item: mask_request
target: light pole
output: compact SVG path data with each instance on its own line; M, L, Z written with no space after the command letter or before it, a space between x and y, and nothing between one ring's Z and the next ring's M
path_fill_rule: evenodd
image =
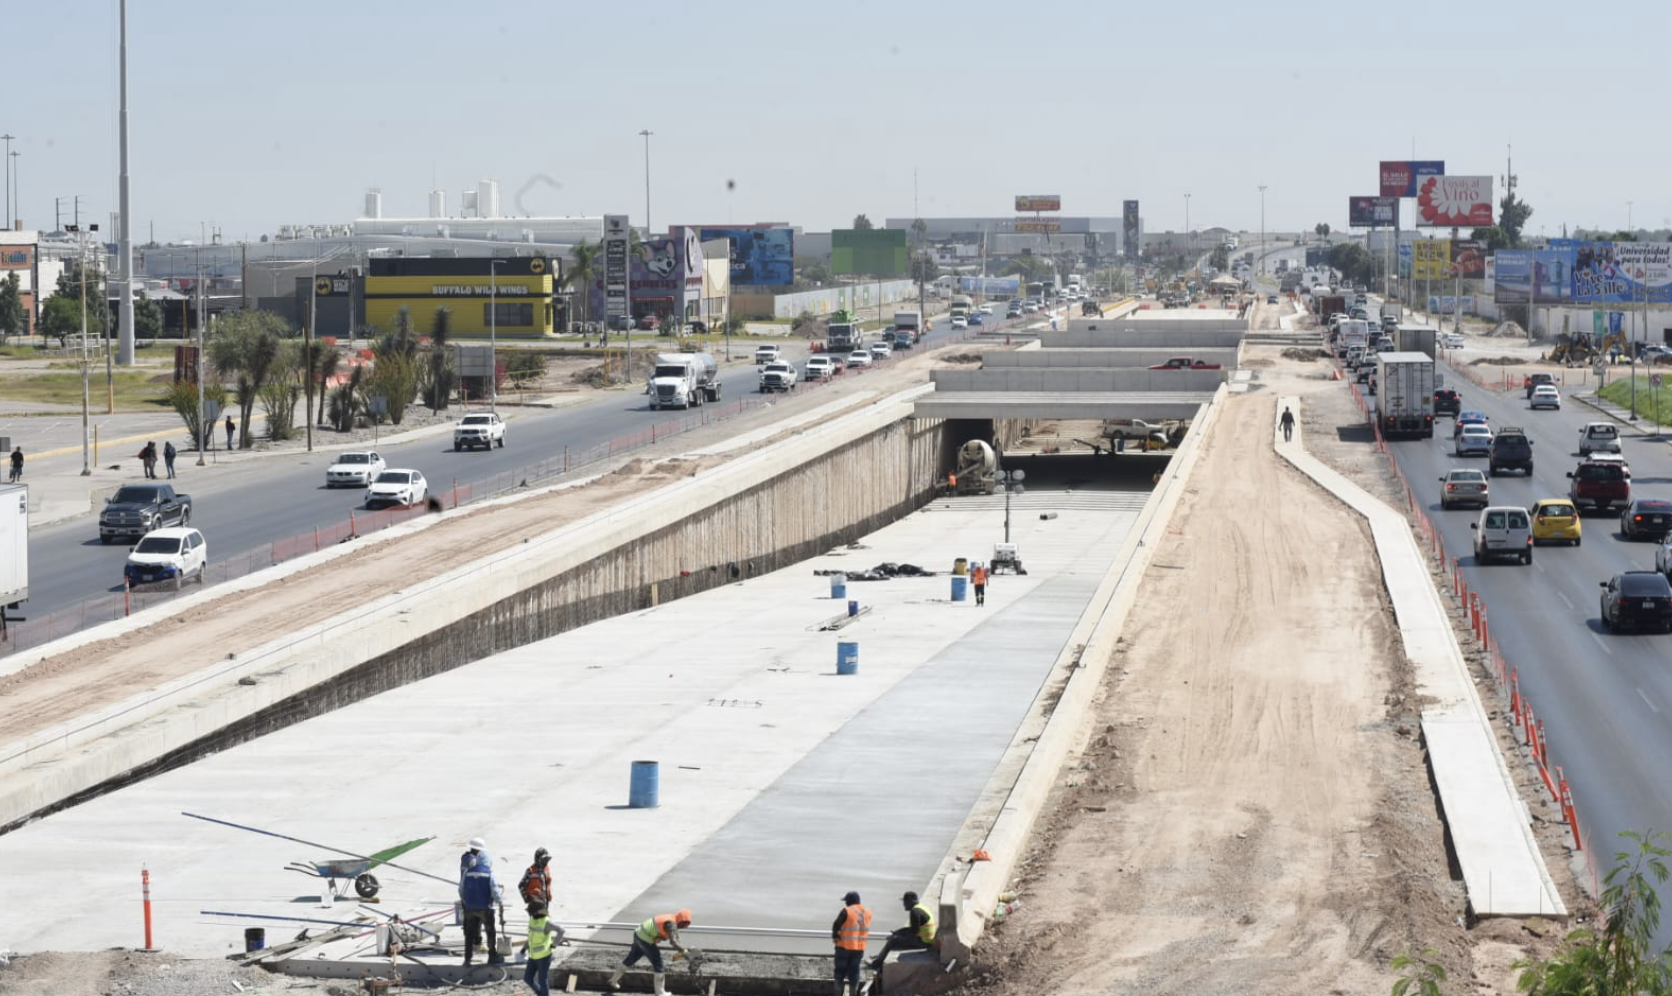
M205 372L205 335L206 297L201 294L203 279L201 258L199 254L198 283L201 303L198 310L196 374L198 397L197 467L205 466L206 439L215 427L208 415L206 407L204 378ZM311 441L311 403L312 373L310 369L306 371L310 401L308 417ZM305 344L305 358L309 352Z
M18 162L21 153L16 151L10 151L7 153L10 166L8 173L10 185L10 201L11 207L8 213L8 231L14 227L17 216L17 193L19 185L19 172L20 168Z
M1010 541L1010 502L1012 494L1019 494L1025 491L1023 483L1026 475L1024 470L1018 469L1009 471L997 471L996 478L1005 492L1004 541L1007 545Z
M87 326L85 234L78 225L72 224L66 229L77 236L78 251L77 255L81 302L81 368L82 392L83 466L81 476L91 476L91 438L89 413L90 403L90 370L87 343ZM98 231L98 225L90 225L88 231Z
M497 407L497 268L504 261L499 259L490 259L490 368L488 377L490 398L490 410L496 413Z
M1187 252L1193 251L1193 245L1194 241L1190 223L1190 204L1191 194L1187 192L1184 194L1185 206L1185 221Z
M638 134L644 138L645 160L645 190L646 212L646 234L647 240L652 233L650 210L650 139L654 132L647 129L642 131Z
M1628 210L1628 216L1627 231L1632 232L1632 215L1633 201L1629 200L1626 203Z
M1261 196L1260 246L1260 265L1259 272L1263 276L1266 272L1265 243L1266 239L1265 232L1265 193L1267 185L1262 184L1257 186Z
M5 141L6 167L6 180L4 193L6 222L5 230L9 231L13 228L12 219L12 211L11 142L17 137L8 133L0 136L0 140Z

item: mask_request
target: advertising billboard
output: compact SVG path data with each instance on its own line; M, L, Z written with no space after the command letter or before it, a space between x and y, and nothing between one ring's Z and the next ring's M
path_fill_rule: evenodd
M1124 200L1123 207L1122 233L1124 253L1127 259L1134 260L1140 256L1141 240L1138 200Z
M1061 200L1060 195L1015 195L1015 212L1022 212L1061 211Z
M1449 295L1429 295L1428 300L1428 306L1426 310L1432 313L1450 314L1458 311L1472 313L1474 309L1473 296L1468 294L1457 297Z
M1492 176L1430 176L1422 179L1417 191L1417 225L1429 227L1490 227L1493 223Z
M1015 233L1059 233L1062 229L1061 221L1049 220L1037 220L1025 218L1017 218L1013 225Z
M1380 195L1388 197L1416 197L1422 178L1443 175L1445 171L1444 161L1381 161L1380 166Z
M1572 300L1576 303L1672 303L1672 243L1640 242L1601 242L1579 241L1573 246L1572 281Z
M1450 262L1452 266L1452 275L1464 279L1485 279L1486 275L1485 265L1488 257L1484 242L1477 240L1457 239L1450 241Z
M1398 198L1391 196L1354 196L1349 198L1349 227L1390 227L1397 224Z
M605 215L604 220L603 253L603 311L607 329L624 328L630 315L629 302L629 235L630 231L627 215Z
M792 228L778 226L704 227L698 229L702 241L726 240L730 247L730 281L735 286L785 286L793 284L794 233Z
M1412 278L1418 280L1433 280L1449 278L1451 274L1451 239L1423 239L1413 242L1412 263Z
M832 231L832 273L836 275L852 275L876 277L903 277L909 274L907 243L907 231L903 229L837 229Z
M1533 261L1533 252L1529 250L1498 250L1493 255L1495 274L1493 300L1500 304L1528 304L1533 299L1531 290Z

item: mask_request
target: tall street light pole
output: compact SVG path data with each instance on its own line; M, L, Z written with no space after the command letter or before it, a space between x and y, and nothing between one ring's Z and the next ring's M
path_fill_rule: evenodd
M1260 247L1260 274L1264 275L1266 271L1265 198L1265 193L1267 189L1267 185L1262 184L1257 186L1261 196Z
M17 137L8 133L0 136L0 140L5 141L6 169L6 177L4 194L6 221L6 230L10 231L13 227L12 218L12 209L11 142Z
M91 439L89 411L90 407L90 364L87 345L88 323L86 296L86 245L85 234L78 225L72 224L66 229L77 236L77 252L81 302L81 358L82 390L83 468L80 476L91 476ZM90 225L88 230L96 232L98 225Z
M497 412L497 268L504 260L490 259L490 368L488 378L488 383L490 398L490 411Z
M126 0L119 0L120 30L119 61L120 73L119 148L119 208L120 212L119 251L121 291L119 299L120 364L129 367L134 366L135 360L134 308L132 289L133 269L132 234L132 214L130 201L128 76L127 61Z
M18 160L22 154L17 151L8 151L9 166L8 175L10 179L10 201L11 207L8 213L8 229L15 227L18 211L19 166Z
M644 138L645 156L645 190L646 212L646 237L649 238L653 230L651 226L650 207L650 139L654 132L648 130L642 130L639 134Z
M1193 255L1194 241L1190 221L1190 204L1191 194L1187 192L1184 194L1185 206L1185 220L1187 255Z

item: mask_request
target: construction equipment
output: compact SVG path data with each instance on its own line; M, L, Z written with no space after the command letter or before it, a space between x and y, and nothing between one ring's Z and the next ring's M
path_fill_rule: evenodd
M1019 556L1016 545L1012 543L1000 543L995 545L993 554L989 563L989 570L994 574L1014 574L1019 575L1026 574Z
M291 862L286 869L326 880L333 899L346 894L346 885L351 882L358 896L367 900L373 899L381 887L376 878L370 874L370 869L383 865L453 885L453 880L395 864L394 859L434 839L429 837L412 840L371 854L361 854L308 841L292 836L183 811L182 815L208 822L297 843L346 856L349 860L335 859L317 862ZM337 879L345 880L344 888L339 889Z
M959 448L955 491L956 495L991 495L995 493L997 458L993 448L983 440L969 440Z

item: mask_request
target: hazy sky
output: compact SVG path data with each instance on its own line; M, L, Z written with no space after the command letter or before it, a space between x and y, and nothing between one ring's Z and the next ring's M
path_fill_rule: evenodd
M1183 228L1187 191L1193 227L1259 228L1262 183L1269 229L1345 225L1348 196L1375 193L1380 159L1444 159L1450 173L1503 175L1508 145L1533 215L1528 232L1556 234L1562 225L1619 226L1661 227L1672 224L1672 190L1664 180L1669 140L1651 82L1672 28L1672 4L1634 0L1597 9L1556 2L1039 2L732 2L450 3L437 0L129 0L132 203L136 238L197 239L206 224L235 242L293 223L345 222L361 215L366 188L382 188L385 215L423 216L431 187L443 189L455 214L460 191L487 177L499 180L504 213L645 216L644 129L651 130L651 223L777 220L825 231L865 211L873 220L914 214L931 215L1008 215L1015 193L1062 194L1065 214L1118 215L1124 198L1139 198L1148 231ZM83 196L83 212L102 224L117 202L117 0L0 0L5 39L0 131L15 136L19 213L29 227L52 228L55 197Z

